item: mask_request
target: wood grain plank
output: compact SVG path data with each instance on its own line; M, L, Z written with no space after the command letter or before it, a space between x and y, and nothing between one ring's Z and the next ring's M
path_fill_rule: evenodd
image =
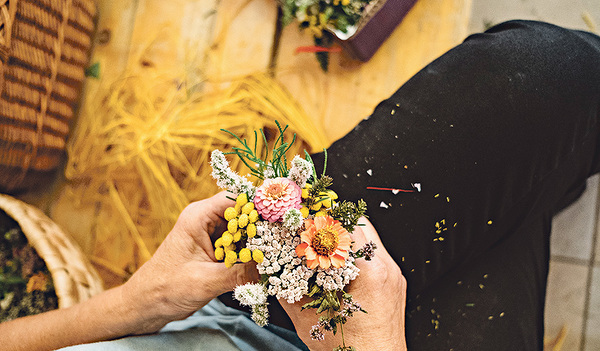
M217 18L212 45L208 53L209 59L207 67L207 76L211 81L220 82L259 71L264 71L269 67L277 18L277 3L272 0L222 0L218 8Z
M91 59L91 63L100 62L100 74L103 79L111 80L120 75L126 67L129 55L131 38L133 30L134 20L138 4L138 0L123 0L119 1L101 0L97 0L98 12L98 19L96 35L94 41L93 53Z
M130 47L129 58L129 64L133 67L140 65L145 68L154 69L160 72L171 72L175 74L192 74L191 79L200 79L198 71L205 63L205 53L211 39L216 17L218 4L217 0L140 0L136 13Z
M368 63L360 63L353 61L343 54L332 54L329 72L323 74L312 54L294 54L295 47L312 44L312 39L308 33L303 33L293 24L285 28L283 32L277 64L276 77L298 100L316 124L323 127L330 141L334 141L345 134L364 117L368 116L379 102L388 97L408 79L429 62L461 41L466 35L471 4L471 0L419 0L401 23Z

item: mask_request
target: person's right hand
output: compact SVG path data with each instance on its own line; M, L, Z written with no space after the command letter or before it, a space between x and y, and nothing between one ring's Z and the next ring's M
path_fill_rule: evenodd
M345 344L349 346L353 346L358 350L406 350L405 333L406 280L398 266L387 252L374 228L368 220L361 218L362 226L357 226L351 236L354 241L353 249L361 248L366 242L373 241L377 246L374 257L370 262L363 259L357 259L356 264L360 269L359 277L349 284L345 289L368 313L357 312L343 325ZM318 323L318 318L313 309L301 311L301 306L310 300L304 299L294 304L289 304L282 300L280 302L293 322L298 335L311 350L325 350L329 351L342 344L341 334L338 327L337 336L327 331L323 341L312 340L309 335L312 326Z

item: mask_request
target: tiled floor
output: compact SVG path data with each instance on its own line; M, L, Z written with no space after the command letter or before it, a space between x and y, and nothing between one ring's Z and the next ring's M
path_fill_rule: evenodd
M598 261L599 249L597 237L600 230L599 176L594 176L588 180L588 188L578 201L560 213L554 218L551 242L551 259L546 306L546 335L551 336L556 335L564 324L569 330L562 350L600 350L600 265Z
M588 188L579 200L556 216L553 222L551 246L551 260L546 303L546 316L545 320L546 336L555 337L563 325L567 327L567 335L562 347L563 351L585 351L600 350L600 201L599 176L588 179ZM584 21L584 17L591 18L597 30L600 30L600 0L473 0L472 13L469 29L471 33L480 31L494 24L511 19L526 19L541 20L572 28L590 30L590 25Z

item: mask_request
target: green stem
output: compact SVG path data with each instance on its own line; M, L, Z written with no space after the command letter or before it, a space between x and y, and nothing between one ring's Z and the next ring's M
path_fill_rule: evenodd
M26 282L25 280L19 277L7 276L0 274L0 284L12 285L15 284L21 284Z

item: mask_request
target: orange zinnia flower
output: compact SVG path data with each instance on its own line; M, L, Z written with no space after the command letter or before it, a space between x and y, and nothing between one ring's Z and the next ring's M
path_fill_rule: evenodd
M318 266L324 269L334 266L336 268L343 267L349 255L351 240L349 233L342 226L340 222L327 215L317 217L313 220L309 219L305 219L305 226L306 230L301 233L301 244L298 245L295 250L298 257L306 256L307 260L307 264L310 269L314 269Z

